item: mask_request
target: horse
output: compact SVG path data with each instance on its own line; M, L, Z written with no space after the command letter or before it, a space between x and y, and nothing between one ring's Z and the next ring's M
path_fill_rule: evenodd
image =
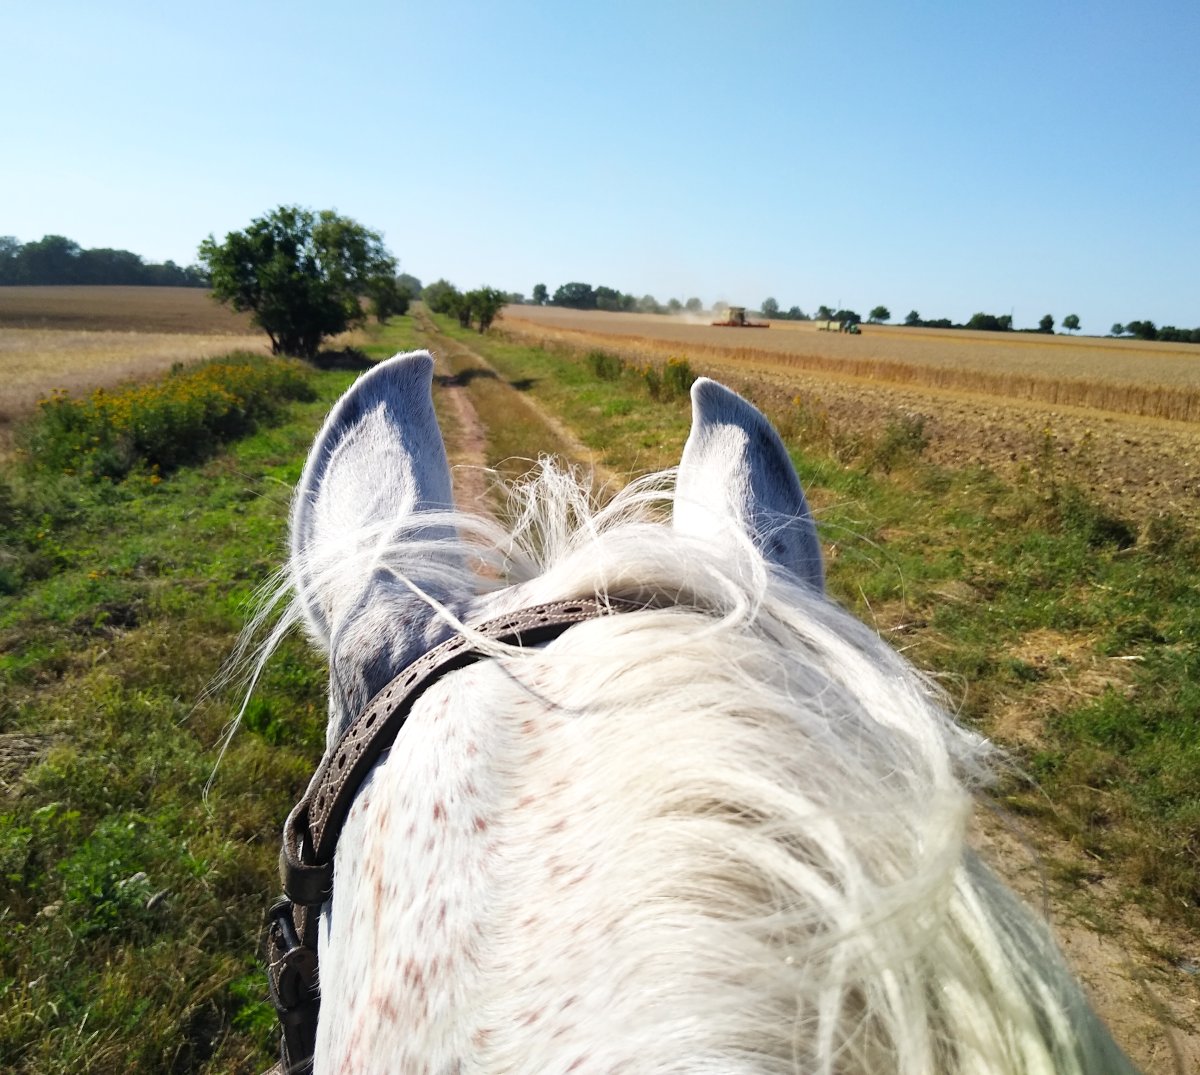
M1134 1071L1086 1000L1045 929L966 845L971 804L998 764L992 745L951 718L934 685L825 593L821 547L813 517L783 442L763 414L731 390L702 377L691 387L692 425L677 469L640 478L600 503L580 473L546 458L510 488L504 520L454 510L449 465L432 404L433 358L415 351L373 366L337 402L315 440L293 499L286 583L291 604L274 635L300 620L329 663L328 765L395 678L438 646L468 647L474 659L447 667L410 700L401 730L350 786L328 886L309 901L320 975L312 1069L319 1073L646 1072L697 1073L1105 1073ZM503 637L479 625L541 605L594 609L550 638Z

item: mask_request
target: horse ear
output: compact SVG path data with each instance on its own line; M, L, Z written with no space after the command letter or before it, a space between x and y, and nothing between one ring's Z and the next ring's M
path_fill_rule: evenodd
M376 616L385 611L390 625L385 646L395 657L423 632L430 618L429 606L382 560L385 549L394 561L397 545L416 549L416 567L405 564L405 574L416 586L445 604L457 596L439 591L438 580L448 579L460 553L455 531L445 524L421 525L419 513L449 511L453 503L449 466L431 400L433 357L423 351L398 356L378 365L358 379L334 407L316 438L296 493L291 520L291 564L295 586L313 634L332 654L341 635L358 636L351 626L370 609Z
M693 422L679 467L672 521L678 532L714 543L729 544L739 534L749 537L767 561L783 568L819 591L823 591L824 579L820 545L812 516L793 466L781 439L764 416L741 397L711 379L699 378L692 387Z

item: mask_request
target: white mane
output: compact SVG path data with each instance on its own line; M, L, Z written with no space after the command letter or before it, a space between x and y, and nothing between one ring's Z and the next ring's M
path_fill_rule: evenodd
M910 666L815 587L803 533L773 562L763 555L782 527L752 528L663 525L681 513L670 475L639 481L598 509L574 475L544 462L533 479L511 489L511 527L454 514L427 502L400 520L372 512L293 552L292 574L315 638L331 652L331 736L429 640L505 609L594 594L645 599L666 607L585 622L538 651L493 646L495 659L448 676L420 699L396 745L364 785L338 846L334 898L323 921L318 1070L571 1072L1078 1073L1132 1070L1090 1010L1044 931L963 844L973 791L988 779L989 746L954 723ZM679 487L697 490L695 460L686 456ZM320 516L310 479L296 511Z

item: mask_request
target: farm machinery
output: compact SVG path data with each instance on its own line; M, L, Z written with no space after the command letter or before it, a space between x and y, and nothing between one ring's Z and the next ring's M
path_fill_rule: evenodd
M725 312L725 320L711 322L713 326L722 327L765 328L769 327L768 322L755 322L748 319L746 315L746 307L728 307Z

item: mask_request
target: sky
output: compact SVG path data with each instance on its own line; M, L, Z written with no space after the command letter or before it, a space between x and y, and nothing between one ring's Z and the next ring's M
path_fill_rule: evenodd
M964 321L974 313L1012 314L1017 328L1076 313L1086 334L1135 319L1200 327L1200 4L1193 0L999 0L767 2L493 2L374 0L186 3L0 2L0 233L26 242L51 234L187 265L206 236L221 238L284 203L337 211L381 233L405 273L524 293L577 280L636 294L758 306L767 296L812 313L817 305Z

